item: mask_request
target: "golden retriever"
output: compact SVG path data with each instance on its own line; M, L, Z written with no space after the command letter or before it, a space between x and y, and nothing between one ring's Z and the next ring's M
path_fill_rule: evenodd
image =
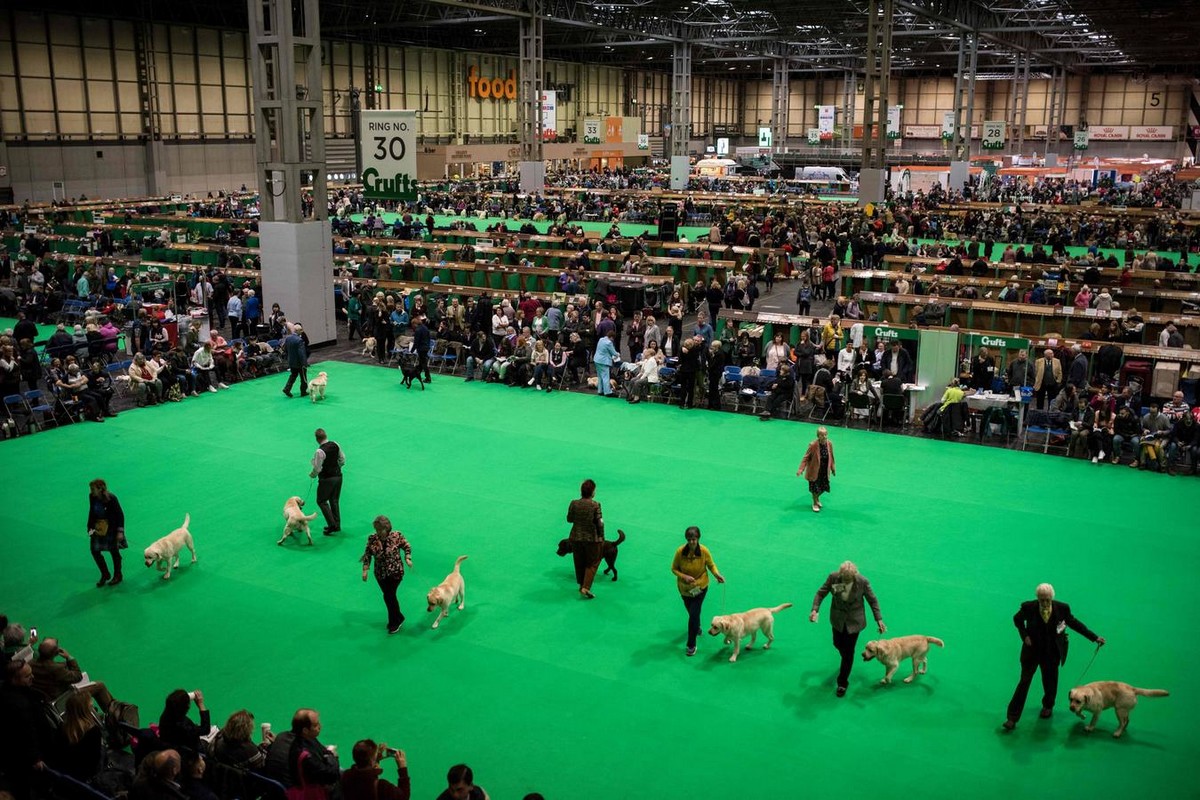
M752 649L757 635L761 631L767 640L763 649L768 649L773 641L773 615L784 609L792 607L792 603L785 603L773 608L757 608L744 612L713 617L709 631L709 635L725 634L724 644L734 644L734 649L729 661L736 662L740 649L741 639L748 634L751 640L745 648Z
M432 611L436 608L441 611L432 624L433 630L438 627L442 619L448 616L451 605L457 604L459 611L465 607L465 584L460 571L460 564L469 557L463 554L457 558L453 569L449 575L437 586L430 590L427 596L427 612Z
M299 497L294 495L285 502L282 513L285 518L285 524L281 538L276 543L281 546L289 536L301 532L306 534L309 546L313 545L309 522L317 517L316 512L306 516L301 509L305 502Z
M190 522L190 514L185 514L185 519L180 527L155 542L144 550L145 567L156 565L159 571L165 571L163 579L170 579L172 568L179 566L179 554L185 546L191 553L192 564L197 561L196 553L192 536L187 528Z
M913 682L917 674L924 674L927 670L927 655L930 643L944 648L944 642L936 637L920 635L910 635L886 640L877 640L868 642L862 655L863 662L877 659L885 666L886 672L881 684L889 684L900 663L906 658L911 658L913 673L903 680L907 683Z
M315 405L319 400L324 400L326 395L328 377L326 372L322 371L309 382L308 390L312 401Z
M363 340L363 348L361 354L363 356L370 357L374 356L376 347L376 337L365 337Z
M1128 725L1130 712L1136 705L1138 696L1163 697L1170 696L1166 690L1138 688L1126 683L1115 681L1097 681L1069 690L1069 709L1083 719L1085 719L1084 711L1090 711L1093 715L1090 723L1085 726L1084 731L1092 732L1102 711L1111 707L1115 708L1119 725L1112 735L1115 739L1121 737Z

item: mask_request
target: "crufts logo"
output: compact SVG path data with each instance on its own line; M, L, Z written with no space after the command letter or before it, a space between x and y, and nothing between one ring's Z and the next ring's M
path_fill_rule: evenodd
M495 99L515 100L517 96L516 75L515 69L510 69L508 79L495 78L491 79L482 78L477 75L475 66L468 67L468 85L469 97L484 99L490 98Z

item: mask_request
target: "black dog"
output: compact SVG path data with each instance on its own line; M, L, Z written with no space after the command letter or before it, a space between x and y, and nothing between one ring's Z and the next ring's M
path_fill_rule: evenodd
M411 389L412 382L416 380L420 385L423 392L425 383L423 382L419 359L415 353L402 352L399 356L399 367L403 376L402 383L406 388Z
M618 547L625 540L626 536L623 530L618 530L618 539L614 540L604 540L602 550L602 557L607 566L603 574L612 574L612 581L617 581L618 575L615 563L618 553ZM573 552L573 542L568 539L562 539L558 544L557 555L561 557Z

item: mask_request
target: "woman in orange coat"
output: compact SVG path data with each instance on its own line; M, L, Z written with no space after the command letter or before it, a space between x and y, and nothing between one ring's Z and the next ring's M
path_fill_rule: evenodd
M831 491L829 478L836 475L834 452L831 442L828 438L828 429L822 426L817 429L817 438L810 443L797 471L797 476L803 474L809 483L809 490L812 496L812 511L817 512L821 511L820 495Z

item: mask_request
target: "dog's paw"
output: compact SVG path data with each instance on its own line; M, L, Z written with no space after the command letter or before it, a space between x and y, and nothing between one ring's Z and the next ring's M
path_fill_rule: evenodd
M881 679L880 684L882 685L886 685L890 683L889 679L885 678Z
M1085 726L1083 730L1088 733L1090 733L1094 730L1094 726L1088 725L1086 726Z
M903 682L908 683L912 683L915 677L910 675L904 679L903 678Z
M1123 731L1117 730L1119 731L1115 731L1112 735L1113 738L1121 738Z
M284 539L281 539L277 541L277 545L282 546L284 542Z
M737 655L734 655L730 657L729 662L734 664L737 660Z

